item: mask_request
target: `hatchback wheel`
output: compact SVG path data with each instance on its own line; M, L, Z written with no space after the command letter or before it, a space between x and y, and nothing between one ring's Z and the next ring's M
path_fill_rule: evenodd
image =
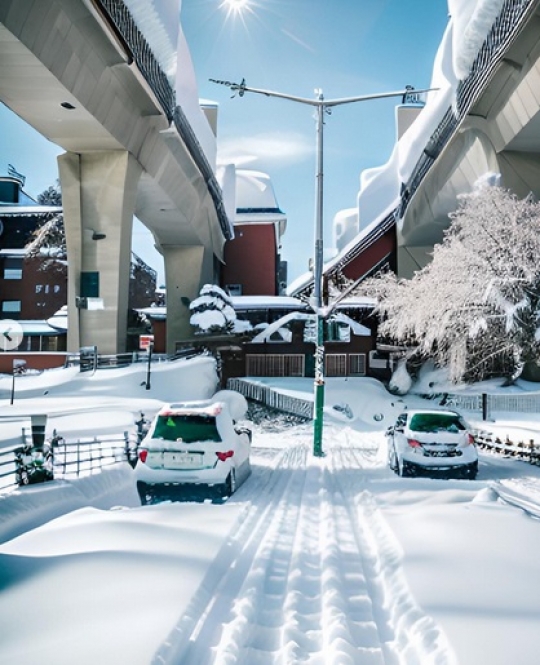
M235 492L236 488L236 479L234 470L231 470L227 478L225 485L225 489L224 496L231 496Z
M466 479L468 479L472 480L476 479L478 472L478 462L475 462L467 467L464 474Z
M396 473L398 473L398 461L395 449L395 447L392 443L391 449L390 447L389 453L388 464L390 469Z
M398 474L398 475L402 477L406 477L413 476L414 474L412 470L412 467L406 462L397 458Z

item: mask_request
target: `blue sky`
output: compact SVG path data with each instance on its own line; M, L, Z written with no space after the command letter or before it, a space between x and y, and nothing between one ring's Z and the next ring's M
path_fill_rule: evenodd
M304 272L313 253L315 186L315 121L311 107L252 94L233 98L227 88L208 82L209 77L238 82L244 77L248 85L311 98L320 87L327 99L399 90L409 84L418 88L429 87L434 57L447 22L447 0L251 0L241 13L232 12L221 0L182 0L182 23L193 60L201 97L219 103L218 146L223 156L238 158L242 167L263 170L270 175L280 207L288 216L288 228L283 240L282 257L289 262L289 282ZM361 170L386 163L395 142L395 99L371 101L335 108L325 123L324 196L325 247L331 247L331 221L338 210L355 206ZM56 156L62 152L0 104L0 172L5 173L9 162L27 177L26 191L34 196L57 180ZM136 228L133 250L162 273L158 254L150 251L144 229Z

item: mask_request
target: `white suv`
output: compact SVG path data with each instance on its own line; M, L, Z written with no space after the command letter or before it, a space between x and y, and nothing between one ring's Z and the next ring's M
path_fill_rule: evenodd
M248 427L236 425L231 414L228 402L216 399L220 393L210 400L174 403L163 406L154 419L147 434L139 446L138 458L135 470L138 491L143 504L152 502L156 496L172 500L190 485L200 487L213 497L229 497L251 473L250 459L251 431Z

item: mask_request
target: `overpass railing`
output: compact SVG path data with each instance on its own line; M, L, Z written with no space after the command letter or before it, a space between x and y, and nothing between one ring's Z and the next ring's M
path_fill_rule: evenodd
M214 173L197 138L182 109L176 103L175 92L170 82L129 10L122 0L94 0L116 35L140 71L161 105L169 123L174 123L179 135L185 144L206 184L215 207L221 230L226 240L232 239L232 228L226 213L221 190Z
M135 63L156 96L164 111L168 120L172 120L175 105L174 92L167 77L153 53L147 41L135 22L127 6L120 0L94 0L108 19L109 24L113 27L116 37L120 39L125 49Z

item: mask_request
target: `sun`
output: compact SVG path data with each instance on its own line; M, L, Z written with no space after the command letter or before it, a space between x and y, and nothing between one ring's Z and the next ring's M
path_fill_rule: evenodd
M226 7L229 11L239 13L248 8L250 0L223 0L222 6Z
M227 17L233 15L237 16L242 17L248 13L253 13L252 5L254 0L222 0L220 7L224 8L227 13Z

